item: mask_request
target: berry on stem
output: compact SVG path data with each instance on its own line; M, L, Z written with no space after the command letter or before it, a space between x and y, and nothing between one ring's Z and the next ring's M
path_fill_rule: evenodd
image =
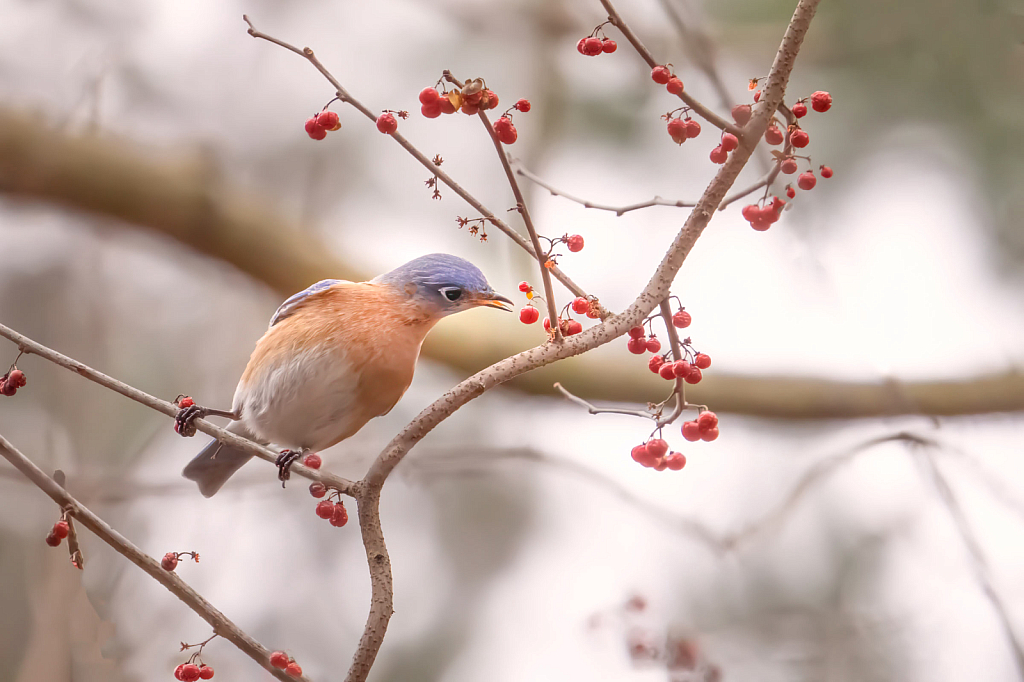
M631 337L627 343L627 349L634 354L644 354L647 350L647 341L642 337Z
M384 112L376 119L376 126L379 131L384 134L390 134L396 132L398 124L394 116L389 112Z
M819 171L822 177L826 179L833 177L833 171L830 166L821 165Z
M57 537L52 531L45 537L46 544L52 547L58 547L61 543L61 538Z
M774 123L768 127L765 133L764 138L767 144L772 145L777 145L782 143L784 139L784 135Z
M704 353L697 353L694 359L693 364L701 370L709 368L711 365L711 360L710 356Z
M689 137L687 124L682 119L671 119L667 125L667 130L671 138L678 144L682 144Z
M788 157L781 162L780 168L781 172L785 174L792 174L796 172L798 168L798 165L795 159Z
M584 54L588 56L597 56L603 52L603 47L601 39L594 37L590 37L585 40L584 50Z
M722 149L726 152L730 152L734 150L738 147L738 138L731 133L727 133L722 134L721 143Z
M802 102L798 102L790 109L796 118L802 118L807 114L808 110L806 105Z
M271 654L269 659L272 666L276 668L283 669L288 665L290 660L286 653L282 651L276 651Z
M653 355L650 359L648 365L649 369L654 373L659 373L659 371L664 364L665 360L662 356L658 355Z
M167 571L174 571L178 563L178 558L177 554L173 552L170 552L165 554L161 561L161 567Z
M647 352L654 353L658 353L661 349L661 342L656 338L652 336L646 343L646 348Z
M62 520L55 523L51 532L60 539L63 539L67 537L69 533L69 525L66 521Z
M696 384L700 382L702 378L702 373L700 369L692 365L690 371L684 378L685 381L690 384Z
M723 148L721 144L712 150L709 157L712 162L718 164L724 164L728 157L727 153Z
M602 46L603 52L608 54L613 53L617 50L617 44L614 40L607 38L602 41Z
M659 375L664 379L669 380L675 380L675 369L674 367L675 363L664 362L658 370Z
M689 326L692 321L692 316L684 310L680 310L672 315L672 322L674 326L681 329Z
M701 127L698 121L691 119L686 119L685 123L687 132L687 137L691 139L695 138L699 135L701 131Z
M337 527L341 527L347 524L349 516L346 509L343 504L340 502L336 504L335 503L332 515L330 518L331 525Z
M200 670L197 665L190 663L183 666L181 673L182 680L186 682L193 682L200 678Z
M570 235L566 240L566 246L570 252L578 252L582 250L584 246L584 238L580 235Z
M811 97L811 104L814 111L823 113L829 110L832 105L832 97L828 92L822 91L815 91Z
M805 148L809 143L809 136L807 132L802 129L795 129L790 136L790 140L793 146L799 148Z
M527 113L531 110L532 106L528 99L523 98L518 100L514 106L515 109L523 113Z
M308 453L303 459L303 464L308 467L314 469L319 469L322 464L322 458L318 454L314 453Z
M684 89L684 84L678 77L672 76L666 84L666 88L669 93L674 95L678 95L682 93Z
M533 324L539 319L539 312L534 306L526 306L520 310L520 321L525 324Z
M652 80L657 83L663 85L667 84L672 76L670 71L666 66L660 65L654 67L651 72Z
M200 679L210 679L214 677L215 672L213 668L204 664L200 666L199 673Z
M573 311L578 314L585 314L589 311L590 305L589 301L583 297L578 297L573 300L571 306Z
M663 459L668 469L676 471L681 470L685 467L686 459L682 453L676 452L672 452Z
M786 188L786 193L787 197L791 199L795 198L796 193L794 189L791 185L787 185Z
M439 102L442 96L434 87L425 87L419 94L418 98L421 105L425 105Z
M691 442L699 441L701 437L700 427L697 421L688 421L683 423L681 430L684 439Z
M315 498L321 498L325 496L327 492L326 486L322 483L318 481L315 481L310 484L309 489L310 494Z
M302 669L296 662L292 661L293 662L288 663L284 670L286 674L292 677L300 677L302 674Z
M732 116L737 125L742 127L750 120L752 113L751 105L745 104L738 104L733 107L731 111Z
M518 288L520 292L527 293L532 291L532 286L528 282L524 281L519 284Z
M660 458L668 452L669 446L665 440L660 438L650 439L646 444L646 448L648 452L656 458Z
M816 177L812 171L806 171L798 176L798 187L803 190L809 190L814 188L816 184Z
M436 118L440 116L444 107L443 102L447 102L449 100L445 99L437 102L421 105L421 114L427 118ZM454 109L450 113L454 113Z

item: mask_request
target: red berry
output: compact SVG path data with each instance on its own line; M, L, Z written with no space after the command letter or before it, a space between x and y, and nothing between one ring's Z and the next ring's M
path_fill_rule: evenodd
M697 353L694 359L694 365L702 370L709 368L711 365L711 360L710 356L704 353Z
M532 107L531 102L527 99L523 98L518 100L514 106L515 109L521 112L526 113L530 111Z
M728 133L723 133L721 140L721 147L726 152L730 152L734 150L738 147L738 140L735 135Z
M442 96L434 87L427 87L420 91L418 98L421 105L424 105L434 103L438 103Z
M519 284L519 291L526 293L530 292L532 290L532 286L528 282L524 281Z
M584 331L581 323L575 320L569 320L567 323L565 333L568 336L574 335Z
M468 115L475 115L479 112L479 108L478 104L474 103L464 100L460 109L463 114Z
M650 370L654 373L659 373L659 371L664 364L666 359L659 355L655 355L650 358L648 366Z
M680 360L673 363L674 375L678 378L686 378L692 370L692 365L688 362L684 360Z
M701 431L701 439L707 442L713 441L717 439L720 433L719 429L716 427L706 430L708 431Z
M752 113L751 106L746 104L738 104L733 107L731 112L733 118L737 125L742 127L750 120Z
M505 116L501 116L493 125L493 130L503 144L511 144L515 142L517 138L517 132L511 120Z
M318 125L317 124L315 116L314 118L308 119L305 126L306 127L306 131L309 137L315 140L322 140L326 137L327 131Z
M690 314L684 310L678 310L672 317L673 325L678 328L686 328L691 324L692 318Z
M682 93L684 89L684 85L682 81L677 77L673 76L666 85L666 88L669 93L674 95L678 95Z
M796 193L792 186L787 185L786 189L786 193L787 197L791 199L794 198Z
M667 380L674 380L675 378L674 363L664 362L660 367L658 371L659 375L663 378Z
M285 668L285 673L293 677L300 677L302 674L302 670L300 666L292 660Z
M65 520L60 520L54 524L53 528L51 532L59 538L62 539L67 537L69 533L69 525Z
M587 38L581 38L577 45L577 49L580 54L586 54L585 47L586 49L586 42Z
M686 458L682 453L674 452L665 457L664 461L668 469L676 471L683 469L686 463Z
M347 524L349 519L347 511L343 504L340 502L334 505L333 513L330 519L330 524L335 527L342 527Z
M315 512L317 516L323 519L330 519L334 512L335 504L329 500L323 500L316 505Z
M757 204L745 205L741 212L742 217L749 222L754 222L760 215L760 208Z
M699 428L702 432L714 428L718 427L719 421L718 417L714 412L707 410L700 413L696 421Z
M595 56L601 54L603 51L603 47L601 39L594 37L590 37L586 39L584 47L584 54L588 56Z
M696 367L691 365L690 371L684 378L685 382L691 384L696 384L700 382L702 378L702 373L700 369Z
M326 486L322 483L318 481L314 481L314 482L310 484L309 489L310 494L315 498L322 498L326 494L327 490Z
M180 399L176 405L180 408L185 408L193 406L195 404L193 398L186 396Z
M652 80L657 83L663 85L667 84L672 76L671 73L667 67L659 65L654 67L651 72Z
M666 460L667 459L663 458L658 461L654 467L656 471L663 471L667 469L668 465Z
M808 190L813 189L816 184L816 177L812 171L806 171L798 176L798 187L803 190Z
M648 449L647 444L641 444L633 448L631 452L631 457L637 462L646 467L652 467L656 464L658 457L655 455Z
M52 547L58 547L61 543L61 538L57 537L52 531L45 537L46 544Z
M685 121L687 132L687 137L691 139L695 138L699 135L701 131L701 127L698 121L692 119L688 119Z
M602 49L604 53L614 53L617 49L617 43L611 39L605 38L602 42Z
M539 312L534 306L526 306L520 310L520 321L525 324L533 324L539 319Z
M661 349L661 343L657 338L651 337L646 343L646 350L651 353L658 353Z
M806 106L803 102L798 102L790 109L796 118L801 118L806 115L808 111Z
M170 552L165 554L161 561L161 567L167 571L173 571L176 567L178 563L178 558L177 554L173 552Z
M549 318L545 317L542 324L545 330L550 331L551 326Z
M780 129L776 125L772 124L767 129L764 136L765 141L770 145L777 145L782 143L784 139L784 135Z
M214 676L215 672L213 668L204 664L205 665L200 666L200 679L210 679Z
M761 90L757 90L754 94L753 96L753 100L755 103L759 102L761 95Z
M497 108L499 103L499 98L496 93L489 89L485 89L479 105L480 110L487 110Z
M448 114L453 114L457 111L454 105L448 97L443 95L440 100L441 113Z
M782 161L780 168L781 172L785 174L790 174L795 173L798 168L796 160L792 158L787 158Z
M828 92L822 91L815 91L811 97L811 104L813 109L817 112L826 112L831 108L832 102L832 97Z
M833 177L833 170L828 166L822 165L819 170L822 177L826 179ZM12 372L11 376L13 377L14 373ZM20 385L24 385L23 383Z
M688 421L683 423L681 431L682 431L682 435L687 441L694 442L700 440L701 437L699 424L695 421Z
M310 453L305 456L303 460L303 464L308 467L314 469L319 469L322 464L322 459L318 454L314 453Z
M688 139L688 131L686 123L680 119L671 119L667 125L667 130L670 136L676 144L681 144Z
M174 672L174 677L178 680L183 680L181 674L185 664L179 664L176 668Z
M590 305L589 300L583 297L578 297L573 300L571 307L573 311L579 314L584 314L589 311Z
M712 162L718 164L724 164L727 159L727 153L720 144L712 150L709 157Z
M443 108L443 104L440 101L428 104L421 105L421 114L427 118L436 118L440 116Z
M340 126L340 117L336 112L330 111L323 111L317 115L317 125L327 131L337 130Z
M283 669L289 664L289 657L283 651L275 651L270 656L270 662L273 667Z
M646 341L643 337L637 338L633 337L628 340L627 347L630 352L634 354L644 354L647 350L647 345Z
M635 326L629 329L628 334L631 338L642 338L646 335L643 326Z
M28 383L24 373L19 369L15 368L9 373L7 381L13 383L18 388L22 388Z
M809 143L809 136L807 132L802 129L795 129L790 136L790 140L793 146L799 148L805 148Z
M665 440L660 438L650 440L646 444L646 449L654 458L660 458L668 452L669 446Z
M582 250L584 246L584 238L580 235L571 235L567 238L566 243L567 247L570 252L578 252Z
M376 121L376 127L381 133L388 134L394 133L397 129L397 121L391 113L385 112L378 117Z
M193 682L200 678L200 671L197 665L190 663L184 665L181 674L182 679L186 682Z

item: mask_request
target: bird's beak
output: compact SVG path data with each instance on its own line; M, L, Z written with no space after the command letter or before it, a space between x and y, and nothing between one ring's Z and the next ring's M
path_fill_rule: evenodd
M477 300L477 305L497 308L506 311L511 312L514 308L514 303L509 299L499 294L493 292L481 295Z

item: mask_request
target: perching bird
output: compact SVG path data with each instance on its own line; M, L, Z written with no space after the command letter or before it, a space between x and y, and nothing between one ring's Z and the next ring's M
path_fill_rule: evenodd
M259 341L238 384L230 411L193 406L182 409L175 424L180 434L195 435L194 419L214 415L233 419L227 430L264 444L271 443L289 447L278 460L281 480L287 478L288 468L300 452L323 450L357 433L370 419L389 413L411 384L422 341L434 324L447 315L483 305L511 311L511 301L495 292L479 269L462 258L445 254L429 254L415 259L366 283L326 279L287 299L272 316L269 329ZM197 482L204 497L212 496L252 455L213 440L183 469L183 476Z

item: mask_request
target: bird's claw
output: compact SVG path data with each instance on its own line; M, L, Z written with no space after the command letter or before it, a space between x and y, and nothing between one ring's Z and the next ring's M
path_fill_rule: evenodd
M302 455L302 451L295 451L286 449L282 451L277 458L275 463L278 468L278 478L282 483L282 487L285 487L285 481L290 478L290 466Z
M184 437L191 437L195 435L197 431L195 424L196 419L204 418L208 413L207 409L194 404L187 407L181 408L175 418L174 431Z

